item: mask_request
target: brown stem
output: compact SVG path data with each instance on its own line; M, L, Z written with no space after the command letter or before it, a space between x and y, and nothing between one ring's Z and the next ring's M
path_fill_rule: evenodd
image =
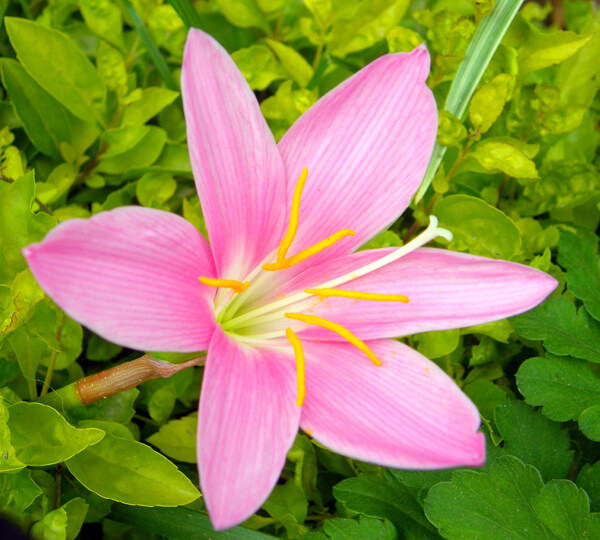
M178 364L158 360L147 354L137 359L83 378L43 397L39 401L61 409L66 409L77 406L87 405L137 386L146 381L158 378L167 378L185 369L201 364L205 358L205 353L188 361Z

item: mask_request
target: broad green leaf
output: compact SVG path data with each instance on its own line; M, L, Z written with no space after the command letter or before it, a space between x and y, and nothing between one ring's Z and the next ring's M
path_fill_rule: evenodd
M261 44L257 44L247 48L236 51L231 56L253 90L263 90L269 86L273 81L281 79L288 78L288 73L277 59L272 51L265 45Z
M30 469L24 469L18 472L10 474L0 474L0 512L3 516L12 515L18 516L23 514L42 493L42 489L31 479Z
M358 520L341 518L329 519L324 522L323 528L328 537L332 540L362 540L368 538L371 540L397 540L397 532L393 525L387 520L382 520L361 516Z
M500 115L509 96L510 91L514 85L514 76L506 74L499 74L490 81L483 85L476 91L471 100L469 107L469 118L476 131L483 133L487 132Z
M600 321L600 259L596 252L596 246L582 237L563 230L560 237L558 263L567 270L567 285L570 292L584 302L586 309L595 319Z
M576 484L585 490L591 500L591 504L592 510L596 511L600 510L600 460L593 464L585 464L579 473L576 480Z
M16 273L25 269L26 264L20 250L29 244L40 241L56 222L54 218L42 213L33 213L31 209L34 201L35 191L34 174L31 172L26 175L17 179L13 183L0 182L0 229L2 233L0 237L0 246L3 256L3 262L0 266L0 283L11 283Z
M440 221L440 225L450 230L454 237L450 245L452 249L490 257L508 259L519 250L521 242L520 234L516 226L504 213L481 200L467 195L452 195L441 200L435 205L434 213Z
M172 420L160 427L159 431L146 438L148 442L155 446L163 453L169 457L179 461L194 463L196 462L196 436L197 416L194 414L176 420Z
M0 306L2 310L0 313L0 339L5 334L12 332L26 322L34 305L44 298L45 294L37 284L29 269L26 269L16 275L9 288L0 287Z
M269 33L269 25L267 19L258 6L255 0L215 0L215 4L224 16L232 23L236 26L244 28L253 27L258 28Z
M549 532L536 515L532 506L532 499L540 493L543 487L543 482L537 470L512 456L502 456L493 461L488 474L467 470L459 470L453 473L451 482L443 482L432 487L425 502L425 512L429 520L437 527L444 538L455 540L468 538L483 539L522 540L526 538L550 538Z
M464 393L474 402L483 418L490 421L494 419L494 412L497 407L505 402L507 398L507 392L499 386L489 381L483 380L478 380L465 385L463 388Z
M572 32L559 30L549 32L541 30L529 23L529 36L523 44L518 50L519 72L522 74L541 69L561 62L574 54L590 40L592 36L580 36Z
M520 367L516 375L517 384L520 391L530 405L543 406L542 411L544 415L553 420L558 421L576 420L584 410L594 405L600 404L600 379L589 366L588 362L574 358L549 355L545 358L534 358L526 360Z
M123 126L130 125L138 125L143 124L159 113L163 109L172 103L178 97L178 93L168 89L160 87L150 87L142 89L140 98L127 105L124 111L121 123Z
M69 409L68 416L71 421L76 422L83 420L99 420L116 422L122 424L129 422L135 413L133 405L140 392L137 388L132 388L123 392L106 398L90 405Z
M7 346L7 356L11 359L16 359L22 375L26 382L30 399L33 400L37 399L37 371L42 358L47 352L47 347L45 342L30 333L26 327L21 327L9 335L6 340Z
M414 339L418 343L417 350L426 357L432 359L439 358L452 353L458 347L460 338L460 330L445 330L447 331L429 332L415 335Z
M566 480L553 480L544 486L539 495L535 496L532 501L534 510L539 519L559 538L566 540L579 540L586 537L585 530L585 520L589 514L590 508L588 496L583 489L577 487L573 482Z
M306 496L301 488L295 483L294 479L290 479L283 485L276 485L269 497L263 504L263 509L272 517L283 525L290 536L302 535L302 530L300 526L305 520L307 516L308 504Z
M122 351L122 347L113 344L105 340L94 334L91 334L88 340L85 354L87 359L97 361L106 361L111 359L118 355Z
M165 131L154 126L128 126L122 130L133 128L139 128L145 133L131 145L132 141L128 140L126 145L122 146L113 145L113 151L102 156L96 169L98 172L110 174L120 174L128 170L147 167L154 163L160 155L167 139Z
M176 390L173 384L166 384L153 392L148 403L148 411L151 418L160 424L164 424L171 415L175 406L176 398Z
M136 197L142 206L166 209L164 203L173 196L177 188L177 183L173 177L169 173L151 172L142 176L136 185Z
M273 51L291 78L302 88L306 87L314 75L314 70L301 54L292 48L278 41L267 38L265 41Z
M2 81L9 94L16 113L22 123L28 137L40 152L56 159L60 158L60 143L71 141L71 130L64 110L58 102L31 78L19 63L12 59L2 58L1 63Z
M365 516L389 520L399 532L409 537L428 538L432 539L436 537L425 517L421 506L409 491L403 486L397 482L392 483L378 477L363 474L355 478L348 478L335 486L333 491L335 498L343 504L347 509Z
M88 505L83 498L74 498L59 508L50 512L43 517L43 519L34 524L31 530L31 537L35 540L53 540L57 539L66 540L75 540L78 536L86 515L88 509Z
M107 434L103 440L66 461L66 465L75 478L91 491L105 498L128 504L143 506L177 506L190 503L200 496L199 492L183 473L167 459L144 444L134 441L113 437ZM106 471L112 471L107 476Z
M122 15L118 5L109 0L79 0L79 4L82 15L86 24L92 31L112 44L120 48L123 48L122 21Z
M78 171L78 167L73 163L62 163L54 168L47 178L46 182L39 182L36 187L39 200L46 204L54 203L66 194L77 179Z
M583 410L578 419L579 427L584 434L590 439L594 441L600 441L600 403Z
M11 435L9 425L9 419L10 413L8 409L9 405L4 398L0 398L0 451L2 452L0 455L0 473L4 473L12 471L17 471L24 468L25 464L18 460L14 446L11 441ZM0 478L7 475L0 474Z
M11 441L15 448L18 459L27 465L38 466L49 465L63 461L82 451L89 446L98 443L105 434L99 429L78 429L69 424L54 408L38 403L19 402L9 407L9 415L8 424L11 434Z
M469 45L464 58L455 76L445 102L444 109L461 120L470 100L502 39L521 6L522 1L508 0L496 0L491 13L481 21ZM423 181L415 197L416 202L421 200L432 181L445 154L446 148L436 144L427 170Z
M520 178L531 179L538 178L538 171L532 159L534 152L527 155L527 149L524 150L522 145L517 141L502 137L503 138L491 138L485 139L476 145L468 155L473 158L487 171L495 173L501 172L515 178Z
M519 400L510 399L495 409L494 416L497 427L504 440L504 448L508 453L517 457L526 463L535 466L544 479L565 478L569 471L573 460L573 452L570 448L570 439L567 431L563 429L560 424L550 421L540 413Z
M26 19L6 18L5 23L10 40L22 65L39 85L76 116L84 120L95 118L101 125L104 121L103 116L105 111L106 89L93 65L70 38L58 31Z
M563 356L568 355L595 362L600 362L600 324L589 316L588 312L583 307L577 312L575 306L565 298L556 298L548 301L535 309L511 319L516 331L524 338L535 340L543 340L545 349L556 355Z

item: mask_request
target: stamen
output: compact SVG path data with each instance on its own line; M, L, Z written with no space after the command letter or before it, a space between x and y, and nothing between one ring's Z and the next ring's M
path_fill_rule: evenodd
M297 230L301 197L304 186L308 173L307 169L303 168L295 188L293 198L288 229L279 247L277 255L277 261L280 261L284 259L295 237Z
M305 367L303 347L299 339L296 335L290 328L286 328L286 335L294 350L296 362L297 382L297 398L296 405L299 407L303 405L306 391L305 390Z
M298 320L310 324L316 325L334 332L344 338L350 343L366 354L369 359L377 366L381 366L382 364L381 360L375 355L367 345L348 330L340 324L332 322L317 316L297 313L285 313L284 316L289 319Z
M353 236L355 235L354 231L347 229L343 229L325 239L289 258L281 260L277 260L276 262L263 265L262 268L267 271L275 271L289 268L322 251L347 236Z
M224 288L228 288L240 293L246 290L250 286L250 282L248 281L243 282L235 280L224 279L210 278L202 276L198 278L200 282L206 285L214 287Z
M321 297L338 297L371 301L383 301L394 302L409 303L409 298L403 295L371 293L366 292L352 291L329 288L318 288L316 289L306 289L304 292L308 294L312 294Z

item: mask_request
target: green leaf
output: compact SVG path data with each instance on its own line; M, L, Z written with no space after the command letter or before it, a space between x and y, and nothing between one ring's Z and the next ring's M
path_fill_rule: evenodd
M166 209L164 203L174 195L177 188L177 183L173 177L169 173L153 172L149 172L142 176L136 185L136 197L143 206L162 209Z
M441 226L447 228L452 232L454 237L450 245L452 249L490 257L508 259L519 250L521 243L521 238L517 227L504 213L481 200L467 195L452 195L443 199L435 205L434 214L438 217Z
M269 33L269 25L267 19L258 6L255 0L215 0L215 3L219 10L233 25L244 28L255 27Z
M167 538L194 540L209 539L238 540L268 540L274 537L242 527L235 527L222 532L214 531L208 515L185 508L146 508L121 504L114 504L109 517L116 521L129 524L153 534L159 534Z
M57 539L72 540L76 539L83 524L88 509L88 505L83 498L74 498L59 508L48 513L41 520L34 524L31 530L31 535L34 540L53 540Z
M74 115L87 121L91 117L103 124L106 102L106 88L92 64L69 37L58 31L32 21L10 17L5 19L6 28L11 42L23 67L36 82Z
M600 321L600 259L596 252L596 246L581 236L577 236L563 229L560 235L558 263L567 270L567 285L570 292L584 302L586 309L595 319Z
M485 139L476 145L468 155L473 158L487 171L494 173L501 172L515 178L520 178L531 179L538 178L538 172L535 165L531 158L536 153L529 150L537 148L532 145L523 146L520 142L506 137L492 138Z
M325 532L331 540L362 540L367 538L371 540L397 540L397 532L393 525L387 520L382 520L360 516L358 520L338 518L326 520L323 526Z
M133 405L140 392L136 387L119 393L87 406L73 408L68 411L68 416L71 421L78 421L92 419L116 422L122 424L129 422L135 413Z
M175 406L176 398L176 390L173 384L166 384L153 392L148 403L148 411L151 418L160 424L165 423L171 415Z
M106 361L111 359L118 355L122 351L122 347L118 346L107 341L92 333L89 338L86 349L86 358L90 360L99 361Z
M598 511L600 508L600 460L593 464L585 464L579 473L576 480L577 485L583 488L589 496L591 500L591 506L594 511Z
M233 52L232 58L252 89L257 90L263 90L269 86L273 81L289 77L288 73L278 61L272 51L266 45L258 44Z
M392 483L378 477L363 474L355 478L349 478L336 485L333 490L335 498L343 504L347 509L368 517L387 519L395 526L398 531L410 537L427 538L436 538L423 513L421 506L407 488L397 482Z
M510 91L514 85L514 76L507 74L499 74L490 81L483 85L476 91L471 100L469 107L469 118L471 123L477 132L482 133L487 132L500 115L509 96Z
M0 305L2 310L0 313L0 339L5 334L12 332L27 321L34 306L46 296L38 285L29 269L26 269L16 275L9 288L0 287Z
M33 213L31 209L35 195L34 173L32 171L11 183L0 182L0 229L2 233L0 237L0 246L3 256L3 262L0 266L0 283L11 283L16 273L25 269L26 264L20 250L31 243L40 241L45 235L56 223L55 219L43 213Z
M10 414L6 400L2 398L0 402L0 473L4 473L12 471L17 471L24 468L25 464L18 459L14 446L11 441L11 435L8 422L9 420ZM0 474L0 478L6 475Z
M165 88L157 87L150 87L142 89L140 98L125 107L121 122L122 126L143 124L152 118L169 105L179 96L179 93Z
M518 400L510 399L496 408L494 415L497 427L504 440L504 447L507 452L536 467L544 478L549 479L566 477L573 461L573 452L570 448L570 439L568 433L560 424L550 421L539 412Z
M496 0L491 13L481 21L470 43L463 60L456 74L445 102L444 109L461 120L470 100L502 39L523 2L511 0ZM446 148L436 144L427 170L423 181L415 197L416 202L421 200L432 181L445 154Z
M415 49L420 44L423 42L423 38L417 33L411 29L400 26L395 26L386 36L388 46L388 50L390 53L401 52L409 52Z
M452 353L458 347L460 338L460 331L456 329L443 331L433 332L429 332L415 335L414 338L418 345L417 350L422 354L428 358L433 359L442 357Z
M512 456L503 456L498 458L491 464L489 474L466 470L459 470L453 473L451 482L443 482L432 487L425 502L425 512L428 518L440 531L443 537L451 540L468 538L487 539L519 540L527 538L550 538L549 530L538 519L533 509L531 500L541 492L543 485L542 479L534 467L524 464L518 459Z
M553 480L544 486L539 495L535 496L532 501L534 510L540 520L559 538L566 540L579 540L586 537L585 530L585 520L589 514L589 498L583 489L579 488L569 480Z
M586 437L594 441L600 441L600 404L596 404L584 410L578 418L579 427Z
M172 420L160 427L159 431L147 438L148 442L155 446L163 453L169 457L179 461L194 463L196 462L196 437L197 415L193 414L176 420Z
M267 38L265 41L273 51L291 78L302 88L306 87L314 75L314 70L301 54L292 48L278 41Z
M595 362L600 362L600 324L589 316L586 310L582 308L577 312L575 306L565 298L555 298L524 314L511 319L516 331L524 338L535 340L543 340L544 346L548 351L556 355L563 356L569 355Z
M529 28L529 36L518 51L519 72L522 74L541 69L561 62L574 54L590 40L592 36L580 36L572 32L559 30L550 32L540 30L532 24L528 24Z
M11 441L15 448L17 458L25 464L35 466L43 466L61 462L81 452L89 446L94 445L103 438L104 434L100 429L79 429L72 426L54 409L40 403L19 402L9 407L9 414L8 425L11 435Z
M301 535L301 529L300 525L304 522L307 516L308 504L306 497L303 491L295 482L293 478L287 481L284 485L277 485L262 506L268 514L284 526L289 535Z
M12 59L2 58L1 63L2 81L9 94L16 113L23 125L28 137L40 152L56 159L60 158L60 142L70 142L71 138L70 126L63 108L58 102L31 78L19 63Z
M18 516L23 514L42 493L41 489L31 478L30 470L24 469L16 473L10 474L0 474L0 512L3 516L12 515Z
M516 377L518 388L530 405L543 406L542 413L552 420L559 421L576 420L585 409L594 405L600 404L600 379L594 372L586 361L568 357L560 357L549 355L545 358L534 358L526 360L520 367Z
M121 11L117 5L110 0L79 0L80 10L86 24L92 31L105 40L119 48L123 48L123 37L122 33L123 27Z
M75 478L91 491L105 498L128 504L143 506L176 506L190 503L200 496L199 492L189 480L169 460L142 443L115 437L107 434L103 440L66 461L66 465Z

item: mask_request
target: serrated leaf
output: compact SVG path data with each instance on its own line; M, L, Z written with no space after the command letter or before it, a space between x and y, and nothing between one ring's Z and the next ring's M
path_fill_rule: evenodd
M585 464L579 473L576 480L577 485L585 490L591 500L591 504L592 510L596 511L600 510L600 460L593 464Z
M542 411L544 415L553 420L558 421L576 420L583 411L593 405L600 404L600 379L594 372L586 361L568 357L560 357L549 355L545 358L534 358L526 360L520 367L516 375L517 384L520 391L530 405L543 406Z
M443 482L432 487L425 502L425 512L428 518L440 531L444 538L451 540L461 540L466 538L483 539L521 540L525 538L550 538L549 530L540 522L532 507L532 498L541 492L543 483L538 471L533 467L525 464L513 456L503 456L496 459L490 467L489 473L461 470L454 472L450 482Z
M41 466L55 464L70 458L88 447L97 443L103 438L104 434L101 430L91 428L87 429L79 429L72 426L53 408L39 403L19 402L8 407L9 417L7 424L10 430L11 442L15 448L17 458L26 465Z
M600 441L600 403L583 410L578 419L579 427L586 437L595 441Z
M58 31L35 22L11 17L5 19L6 28L11 42L23 67L36 81L43 88L73 114L83 120L88 120L92 117L102 124L105 110L106 89L93 65L69 37Z
M323 526L324 531L331 540L362 540L368 538L371 540L396 540L398 536L395 527L387 520L382 520L360 516L358 520L338 518L326 520Z
M128 504L143 506L177 506L190 503L200 496L198 491L185 475L178 470L176 466L163 456L142 443L106 435L103 440L66 461L66 465L71 473L88 489L105 498ZM108 476L105 471L112 471Z
M504 440L504 449L524 462L535 466L544 478L549 479L566 477L570 469L573 459L573 452L570 448L570 439L568 433L562 426L547 419L539 412L520 401L513 399L509 399L495 409L494 416L497 427Z
M558 263L567 270L567 285L570 292L584 302L586 309L595 319L600 321L600 257L596 254L597 249L592 243L581 237L564 230L560 233Z
M555 298L524 314L511 319L516 331L523 337L534 340L543 340L544 346L547 350L556 355L563 356L569 355L595 362L600 362L600 324L589 316L586 310L582 308L577 312L575 306L565 298Z

